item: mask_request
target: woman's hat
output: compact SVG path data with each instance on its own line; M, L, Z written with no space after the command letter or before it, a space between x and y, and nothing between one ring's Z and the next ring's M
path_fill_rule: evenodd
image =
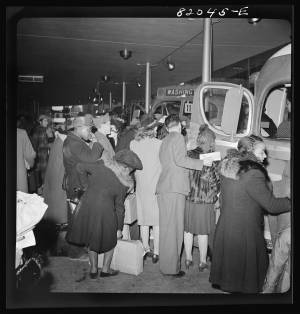
M93 118L93 122L96 127L99 128L101 127L101 125L106 123L110 121L109 115L107 112L107 114L99 116L98 116L95 118Z
M115 156L115 160L118 162L122 163L134 169L141 170L143 169L143 166L141 161L139 157L132 151L127 149L123 149L123 150L118 151Z
M73 123L73 127L76 128L84 126L91 127L93 126L93 120L88 116L78 116L74 119Z
M41 121L45 119L50 120L50 117L44 114L41 114L38 119L38 121Z

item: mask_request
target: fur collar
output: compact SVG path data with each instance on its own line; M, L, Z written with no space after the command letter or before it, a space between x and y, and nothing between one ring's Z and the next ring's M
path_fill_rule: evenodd
M256 169L262 172L269 183L270 179L267 172L267 171L263 165L257 160L253 154L249 154L243 157L237 150L229 150L226 157L221 161L220 166L220 173L227 178L231 178L237 181L241 175L247 172L252 169Z
M134 182L131 176L126 173L120 168L118 164L114 159L108 158L103 158L104 165L108 168L112 170L122 185L128 187L128 193L132 191L134 187Z

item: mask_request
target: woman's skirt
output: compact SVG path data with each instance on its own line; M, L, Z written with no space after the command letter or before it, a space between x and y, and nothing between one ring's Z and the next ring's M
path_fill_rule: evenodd
M185 213L184 218L184 231L197 235L207 235L214 231L215 219L214 204L204 204L194 203L186 199Z

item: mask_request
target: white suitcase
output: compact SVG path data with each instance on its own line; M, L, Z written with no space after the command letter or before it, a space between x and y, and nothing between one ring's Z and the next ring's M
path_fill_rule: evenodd
M145 253L142 243L138 240L118 240L117 244L115 248L111 264L111 268L129 274L138 275L143 272L143 257ZM104 253L98 255L98 267L102 269L103 263L103 259Z

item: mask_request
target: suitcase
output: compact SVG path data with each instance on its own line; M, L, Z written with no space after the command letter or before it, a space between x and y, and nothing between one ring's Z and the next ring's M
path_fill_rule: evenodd
M127 197L124 204L125 206L125 211L124 224L131 224L135 221L137 220L137 205L136 198L135 194L131 194L127 196Z
M145 253L142 243L138 240L118 240L117 244L115 248L111 264L111 268L118 270L125 273L134 275L138 275L143 272L143 257ZM103 259L104 253L98 255L98 268L102 268L103 264Z

